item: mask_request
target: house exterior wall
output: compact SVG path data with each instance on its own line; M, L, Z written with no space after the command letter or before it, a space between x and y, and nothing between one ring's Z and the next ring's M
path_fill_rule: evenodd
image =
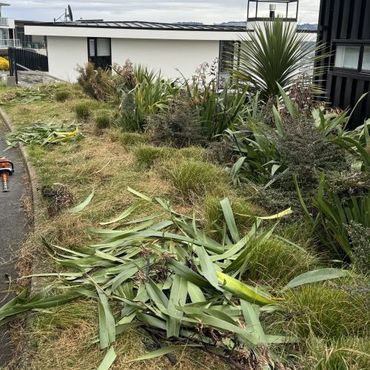
M88 59L87 52L87 39L82 37L81 38L61 37L53 37L47 36L47 44L49 63L49 73L53 76L66 81L75 82L78 76L77 67L85 65Z
M361 51L359 57L360 63L362 59L364 47L370 47L370 0L321 0L319 23L319 30L318 41L326 46L325 52L328 56L317 65L324 71L320 79L324 92L326 90L326 98L333 106L345 109L353 109L362 95L370 92L370 72L361 68L361 62L358 67L350 68L340 67L336 66L336 61L337 47L349 46L350 47L359 47ZM370 118L370 93L357 106L351 120L351 126L354 127L362 124L366 118Z
M219 57L219 41L162 40L148 40L126 39L112 39L112 58L113 62L121 65L128 59L135 64L139 64L147 66L151 69L161 72L164 77L173 78L181 77L181 74L188 78L192 76L199 65L205 62L210 64Z
M112 62L122 65L128 59L135 64L140 64L148 67L156 71L160 71L164 77L173 78L181 77L180 71L185 77L190 78L198 67L204 62L211 63L219 57L219 41L161 40L111 39L112 53ZM81 37L58 37L48 36L47 40L49 64L49 72L51 75L66 81L75 82L78 76L77 67L85 65L88 61L87 38Z

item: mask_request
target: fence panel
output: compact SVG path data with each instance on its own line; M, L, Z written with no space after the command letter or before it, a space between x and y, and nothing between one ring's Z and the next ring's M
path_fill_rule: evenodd
M24 49L14 48L8 48L8 54L11 66L11 75L15 75L15 70L27 70L48 72L49 68L48 67L48 58L46 55L40 54L34 51Z

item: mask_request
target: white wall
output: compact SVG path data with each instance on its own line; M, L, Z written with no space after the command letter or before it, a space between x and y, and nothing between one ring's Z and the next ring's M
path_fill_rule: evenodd
M135 64L145 65L157 71L161 71L164 77L176 78L181 76L177 69L180 70L183 75L188 78L192 76L199 65L206 62L211 64L215 59L219 57L219 41L162 40L117 39L112 39L112 62L122 65L128 59Z
M176 78L181 76L177 69L187 78L191 77L200 64L206 62L211 64L215 59L219 57L219 41L200 41L178 40L149 40L127 39L112 39L112 62L122 65L128 58L135 64L139 64L147 66L151 69L162 72L163 77ZM49 74L66 81L75 82L78 76L77 67L85 65L88 61L87 48L87 39L82 37L58 37L48 36L47 40L49 63Z
M60 79L72 82L76 81L78 76L77 67L79 66L83 66L88 62L87 42L87 38L59 37L52 37L48 36L47 39L49 63L49 74Z

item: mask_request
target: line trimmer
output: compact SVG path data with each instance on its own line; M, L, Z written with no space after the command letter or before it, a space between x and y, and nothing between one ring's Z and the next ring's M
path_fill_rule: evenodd
M14 164L6 158L1 158L0 156L0 177L2 184L3 192L8 192L9 190L8 186L9 176L13 175L14 171Z

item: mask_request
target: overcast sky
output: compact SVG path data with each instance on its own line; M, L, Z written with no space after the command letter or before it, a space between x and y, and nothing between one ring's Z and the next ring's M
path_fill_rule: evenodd
M227 21L238 21L245 20L246 16L246 8L247 0L187 0L189 1L167 0L160 1L154 0L110 0L106 1L88 0L71 0L70 3L74 12L75 19L82 18L102 18L105 20L138 20L163 22L194 21L212 24ZM69 0L64 1L54 0L37 0L29 1L19 0L9 1L11 7L5 9L3 14L11 18L30 20L41 20L52 21L54 17L61 15ZM319 4L320 0L301 0L299 20L300 23L317 23Z

